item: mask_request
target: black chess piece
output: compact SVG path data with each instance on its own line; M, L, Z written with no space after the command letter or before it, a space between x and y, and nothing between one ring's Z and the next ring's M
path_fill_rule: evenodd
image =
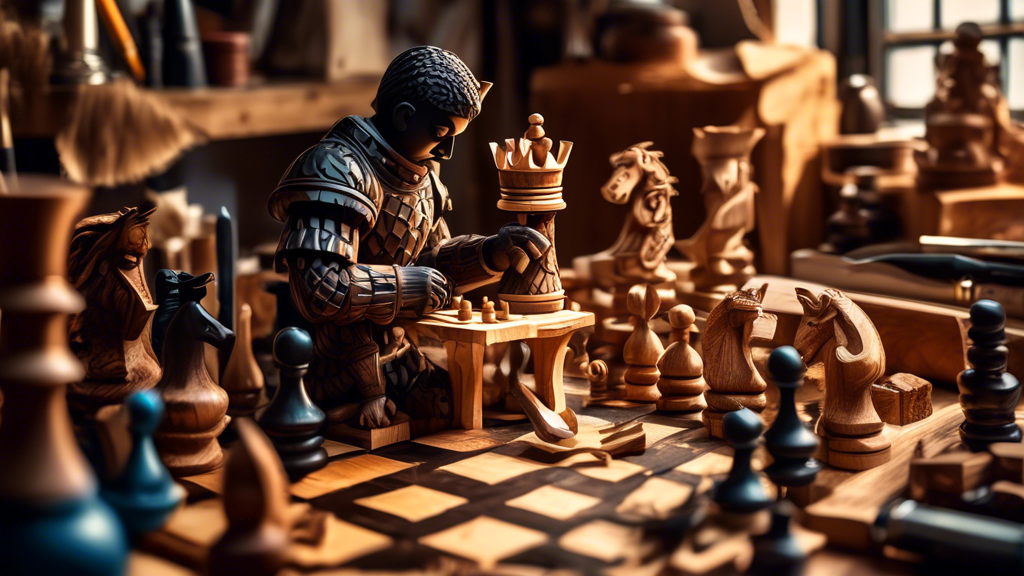
M325 420L325 413L311 401L306 391L303 379L313 354L313 343L308 333L300 328L290 327L282 330L276 335L273 344L273 361L280 371L280 383L270 404L259 419L259 423L274 445L291 480L295 481L325 466L327 462L327 454L322 445L325 439L318 434Z
M754 554L748 573L769 576L797 576L802 574L807 555L796 537L790 530L790 524L796 508L792 502L783 500L773 503L770 528L765 534L756 536L752 539Z
M1008 351L1005 345L1005 312L1000 304L991 300L980 300L972 305L970 311L971 326L968 335L972 343L966 356L971 367L958 374L957 382L960 393L959 401L966 418L960 427L961 440L973 451L978 451L993 443L1002 442L1022 442L1022 430L1015 422L1015 409L1021 394L1021 386L1017 378L1006 372Z
M774 460L764 471L773 482L781 487L805 486L813 482L821 468L821 463L812 457L819 444L818 436L807 428L798 416L795 401L796 390L802 385L806 368L797 350L791 346L784 346L776 349L770 354L767 365L769 374L779 389L780 395L778 413L774 422L764 436L766 448Z
M160 395L155 390L136 392L127 399L132 447L123 471L102 489L101 496L117 511L128 534L132 539L162 527L185 498L185 489L173 481L169 472L161 460L154 444L153 435L163 415L164 405Z
M726 479L715 484L713 499L722 511L743 514L750 514L766 508L771 504L770 498L752 467L752 454L757 446L763 427L759 416L748 408L729 412L724 416L722 422L724 439L734 450L733 464Z

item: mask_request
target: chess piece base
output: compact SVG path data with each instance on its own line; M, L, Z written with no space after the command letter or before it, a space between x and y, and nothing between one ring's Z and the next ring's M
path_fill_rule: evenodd
M273 441L274 446L291 481L295 482L309 474L326 466L328 459L327 451L321 447L324 440L323 436L316 436L307 440L294 443L281 440Z
M509 294L498 294L500 300L508 303L509 307L509 312L513 314L540 314L556 312L563 310L565 301L564 290L558 290L558 291L546 294L525 295Z
M330 439L359 446L368 450L373 450L397 443L407 441L411 439L410 417L398 411L392 419L392 424L387 427L372 429L361 428L345 423L331 424L325 435Z
M176 478L201 474L216 469L222 465L224 457L218 438L231 420L231 417L224 415L219 424L208 430L197 433L175 433L157 432L154 437L161 458L171 474Z
M993 426L983 426L964 421L961 425L959 431L962 441L973 451L983 450L989 445L995 443L1022 443L1022 429L1015 423L1010 423Z
M629 401L641 403L653 403L658 402L661 395L656 386L652 384L650 385L639 385L627 383L624 385L625 393L624 399Z
M859 471L873 468L889 462L891 458L891 439L888 428L877 434L861 437L844 437L832 436L828 432L819 430L819 434L823 439L815 456L819 460L837 468Z
M707 406L703 393L691 396L677 396L671 397L663 395L657 402L657 410L664 412L695 412L704 410Z

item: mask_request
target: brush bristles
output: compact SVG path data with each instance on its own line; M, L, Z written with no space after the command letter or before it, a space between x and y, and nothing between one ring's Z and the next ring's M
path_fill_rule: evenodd
M52 67L52 56L49 49L49 36L37 27L23 27L20 23L6 18L0 13L0 68L7 68L11 70L12 84L19 86L22 91L30 95L39 93L46 87Z
M109 187L137 182L168 167L185 150L199 143L201 139L195 130L179 115L157 96L139 89L129 80L121 80L105 85L81 87L69 125L58 134L55 144L69 179L85 185Z

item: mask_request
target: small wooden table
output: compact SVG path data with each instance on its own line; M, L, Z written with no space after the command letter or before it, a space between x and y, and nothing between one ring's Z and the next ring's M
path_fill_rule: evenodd
M568 343L573 333L582 328L595 325L594 313L564 310L558 312L525 316L512 320L489 324L481 322L479 311L475 311L473 321L466 323L457 323L429 317L410 325L409 329L427 328L443 341L447 352L454 399L453 427L468 429L481 429L483 422L483 379L484 350L487 345L515 341L525 341L532 351L537 397L559 415L567 410L563 386L563 365Z

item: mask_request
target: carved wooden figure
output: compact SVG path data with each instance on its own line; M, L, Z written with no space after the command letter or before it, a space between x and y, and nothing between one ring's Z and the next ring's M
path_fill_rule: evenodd
M508 303L513 314L528 314L554 312L564 308L564 297L554 245L555 232L554 221L556 213L567 206L562 198L562 174L572 147L572 142L561 141L557 156L550 153L553 145L552 140L546 137L543 125L544 119L540 114L532 114L529 118L530 127L519 141L508 138L503 146L492 142L490 146L499 175L501 198L496 205L501 210L515 213L518 224L538 230L551 244L542 254L534 254L535 259L528 261L521 248L513 259L512 266L503 274L498 291L501 300Z
M228 414L233 417L248 416L252 414L260 403L265 385L263 374L253 354L251 324L252 310L249 304L241 304L237 324L236 340L220 383L222 388L227 392L229 399Z
M158 386L166 408L165 417L154 438L161 458L173 476L178 477L199 474L219 467L223 460L223 453L217 439L231 419L227 414L229 399L227 392L212 379L205 362L204 343L208 343L223 351L230 350L234 340L234 334L215 319L197 302L191 301L182 305L168 326L163 347L164 374Z
M670 174L662 159L663 153L649 149L651 142L642 142L612 155L610 161L615 170L601 189L602 196L612 204L629 205L622 228L614 244L602 252L574 259L574 268L581 277L590 279L590 283L597 287L611 290L617 303L616 309L624 309L624 299L629 287L639 283L658 284L675 281L677 275L665 266L665 258L674 241L671 198L679 193L672 186L679 181Z
M248 419L240 419L237 424L239 442L232 450L225 466L224 485L224 506L229 528L211 550L209 566L211 576L242 574L275 575L285 564L291 524L288 513L289 500L288 481L277 453L269 440L254 422Z
M86 299L86 309L73 317L70 325L71 347L86 367L86 375L82 382L72 384L69 389L69 399L73 409L90 416L103 405L123 403L131 393L152 388L160 380L161 368L151 344L150 321L157 308L146 284L143 261L149 247L147 227L153 210L141 213L135 208L126 208L118 212L84 218L76 225L68 261L68 272L71 283Z
M797 297L804 310L793 344L807 364L821 352L825 367L825 397L817 431L824 439L824 461L833 466L854 470L868 469L889 462L891 441L872 403L871 387L885 372L885 354L878 332L863 311L839 290L829 288L817 296L804 288L796 288Z
M690 346L690 335L696 316L692 308L686 305L677 305L668 311L668 319L672 329L673 342L665 350L658 362L657 367L660 373L657 386L661 396L657 403L658 410L668 412L691 412L700 411L707 407L704 395L706 384L703 375L703 361L694 348Z
M683 255L685 262L672 266L679 277L678 282L685 291L726 292L737 289L756 273L753 263L753 254L744 242L744 236L753 230L755 223L754 196L758 189L751 179L752 166L750 160L751 151L765 133L762 128L746 129L733 126L723 127L708 126L702 129L694 127L693 153L701 165L703 180L702 190L707 216L700 229L689 239L677 241L674 248Z
M659 310L661 301L656 289L649 285L636 285L628 292L627 303L634 329L623 349L623 358L627 365L623 378L625 383L625 398L634 402L652 403L657 402L660 396L657 384L659 380L658 360L664 352L664 348L659 337L650 329L650 322Z
M703 393L708 407L702 412L702 419L711 436L721 437L721 424L723 416L729 412L745 408L759 413L765 408L767 400L764 393L767 385L754 366L751 354L750 341L755 322L766 315L761 307L767 288L766 284L759 289L742 290L728 294L709 314L702 340L704 355L704 377L709 388Z

